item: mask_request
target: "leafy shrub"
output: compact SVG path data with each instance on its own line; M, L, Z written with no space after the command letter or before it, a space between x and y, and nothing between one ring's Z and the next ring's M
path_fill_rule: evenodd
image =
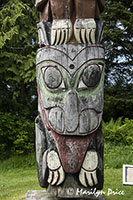
M105 142L104 145L104 167L107 168L122 168L123 164L131 164L132 166L133 162L133 145L116 144L114 144L110 142Z
M112 118L109 122L105 123L103 120L102 127L103 125L103 133L105 141L108 141L116 143L122 143L126 145L130 145L133 144L133 120L131 120L127 119L127 118L122 121L122 117L118 118L115 122Z
M127 99L120 96L120 97L113 96L109 95L106 94L112 91L110 88L111 91L108 90L107 92L105 89L105 93L104 110L103 119L106 123L107 122L112 118L115 120L116 120L121 116L123 116L125 118L133 119L133 98L130 99L129 95L125 93L124 95L129 98L127 98ZM122 90L122 87L120 92L122 92L123 88ZM116 95L114 94L112 93L112 95ZM119 91L117 90L116 90L117 92Z
M0 153L6 152L13 153L21 154L29 152L32 152L34 149L34 122L29 120L25 117L21 116L13 115L10 113L4 113L0 112L0 119L1 117L0 124Z

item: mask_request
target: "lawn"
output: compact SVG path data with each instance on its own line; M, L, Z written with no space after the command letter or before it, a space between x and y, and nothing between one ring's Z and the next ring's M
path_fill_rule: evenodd
M23 200L25 199L25 195L28 190L41 190L41 189L38 183L37 177L37 173L34 154L30 154L32 155L22 156L18 156L12 157L0 163L0 200ZM127 147L118 146L111 144L105 144L105 156L104 185L103 192L105 192L106 200L132 200L133 192L133 186L123 186L122 181L122 164L133 164L132 156L133 154L133 149L131 146ZM123 191L125 195L118 195L120 194L112 195L114 194L107 195L110 190L117 192Z

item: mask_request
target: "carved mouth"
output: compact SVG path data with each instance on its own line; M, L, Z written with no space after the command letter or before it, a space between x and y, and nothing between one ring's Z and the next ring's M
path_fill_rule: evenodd
M64 109L58 106L56 106L49 108L44 108L42 104L40 93L40 91L38 91L39 97L40 107L42 111L44 123L48 130L50 131L50 130L61 135L81 136L89 135L90 134L96 131L100 125L102 118L102 110L101 112L97 112L94 108L86 108L84 109L79 113L77 108L76 112L70 112L70 110Z

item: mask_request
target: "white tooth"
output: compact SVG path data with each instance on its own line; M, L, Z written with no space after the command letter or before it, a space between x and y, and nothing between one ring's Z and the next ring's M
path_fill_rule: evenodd
M71 20L69 24L70 27L68 31L69 32L68 35L68 42L70 38L71 38L72 34L72 25Z
M60 177L59 180L56 185L58 186L59 185L63 182L65 178L65 174L63 169L62 166L61 166L59 170Z
M81 29L81 35L84 45L86 43L85 34L86 30L85 29Z
M95 186L98 182L96 174L96 171L92 172L93 179L95 184Z
M64 44L66 44L68 40L68 29L65 29L65 39Z
M87 187L86 181L85 178L85 171L81 168L79 176L79 179L82 185L86 187Z
M53 29L52 28L51 35L51 44L52 46L55 42L56 38L57 30Z
M52 172L54 173L54 177L52 183L51 181L51 185L55 185L56 181L57 183L58 176L58 172L56 171Z
M90 29L88 29L87 28L86 33L87 42L90 44Z
M52 179L52 171L49 170L49 171L48 183L51 183Z
M93 29L95 28L91 29L91 39L93 45L95 42L95 29Z
M94 186L93 181L91 177L91 173L90 172L86 172L86 176L88 181L89 186L93 186L93 184Z
M72 33L72 24L70 20L67 20L66 23L66 36L64 44L65 44L70 40Z
M76 40L80 43L81 43L80 34L80 29L75 28L74 31Z
M65 29L62 29L61 32L61 39L59 44L61 45L63 43L65 35Z
M59 29L57 29L57 33L55 45L57 45L60 41L59 42L60 38L61 30Z

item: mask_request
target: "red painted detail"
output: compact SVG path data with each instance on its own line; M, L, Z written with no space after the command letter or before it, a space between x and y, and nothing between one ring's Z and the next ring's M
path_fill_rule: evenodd
M51 128L48 121L45 111L43 107L41 97L40 90L38 87L37 91L38 93L39 101L41 108L43 116L44 122L46 126L46 127L48 130L49 132L51 129Z
M64 136L57 133L52 130L51 130L57 145L58 150L62 164L63 167L65 172L68 173L77 173L80 169L84 159L88 146L95 134L96 133L93 133L87 136Z

